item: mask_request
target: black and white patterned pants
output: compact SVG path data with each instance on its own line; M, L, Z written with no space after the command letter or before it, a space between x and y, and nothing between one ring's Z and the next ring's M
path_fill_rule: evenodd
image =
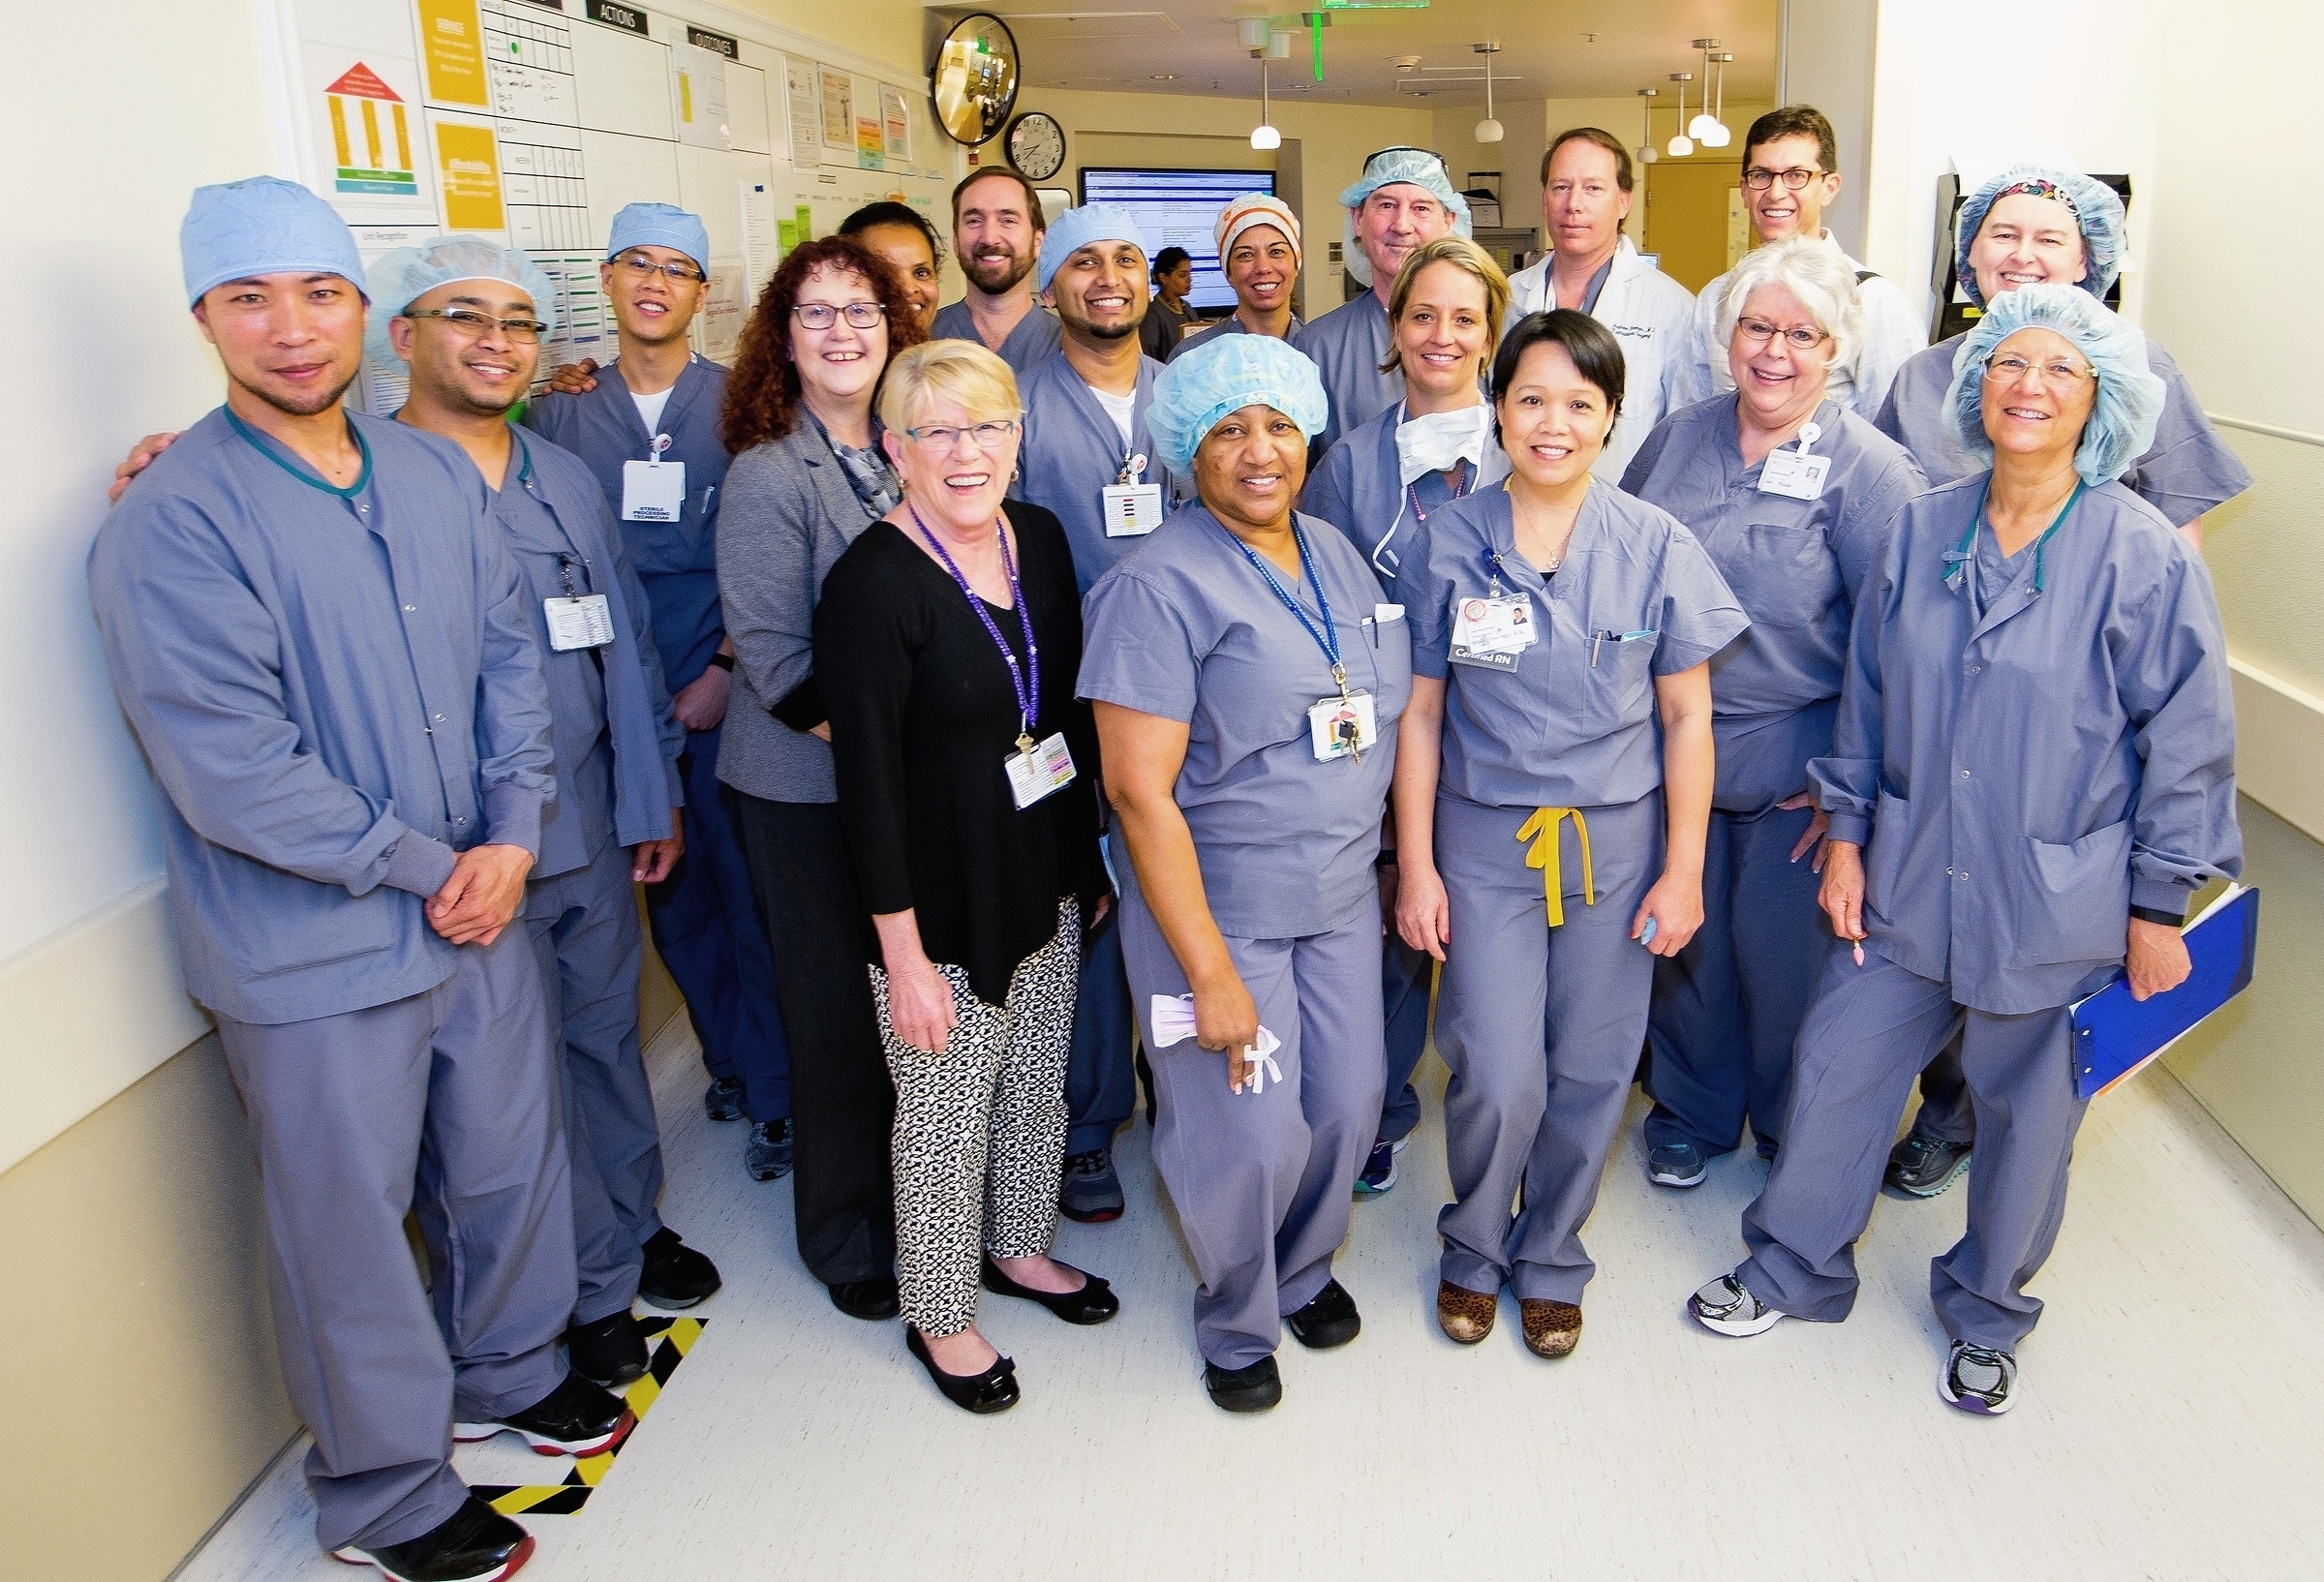
M870 968L879 1030L897 1096L892 1149L902 1318L929 1337L963 1332L975 1320L982 1250L1005 1260L1047 1253L1054 1235L1068 1116L1064 1088L1078 979L1081 929L1078 901L1061 899L1055 937L1017 966L1002 1009L984 1003L971 990L963 968L938 963L952 989L958 1022L940 1055L909 1048L896 1035L890 1019L887 975L876 965Z

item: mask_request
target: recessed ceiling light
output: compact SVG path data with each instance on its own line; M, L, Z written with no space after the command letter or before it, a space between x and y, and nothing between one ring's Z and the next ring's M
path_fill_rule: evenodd
M1178 79L1177 74L1152 74L1148 79L1156 81L1170 81Z

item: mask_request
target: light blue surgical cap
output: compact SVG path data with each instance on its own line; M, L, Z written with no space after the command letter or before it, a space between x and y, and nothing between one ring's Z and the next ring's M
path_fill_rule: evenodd
M1355 213L1374 192L1389 185L1407 184L1421 187L1444 204L1452 217L1452 233L1466 237L1473 234L1472 217L1465 198L1452 186L1442 159L1427 150L1407 147L1385 150L1368 159L1358 181L1340 193L1339 204L1347 213L1343 228L1343 259L1348 270L1361 285L1372 285L1371 267L1357 241Z
M401 248L380 259L368 273L369 296L375 307L367 332L365 352L376 364L392 370L399 362L388 334L388 322L436 287L460 281L488 280L513 285L531 297L535 318L550 323L544 337L555 330L556 290L544 272L525 254L473 234L457 233L437 238L424 248Z
M1187 474L1199 444L1227 414L1253 404L1269 406L1292 420L1309 440L1322 432L1329 416L1328 399L1314 362L1284 341L1259 335L1212 335L1174 358L1156 379L1147 420L1165 465L1173 473Z
M707 276L710 246L705 223L693 213L668 203L642 201L627 204L615 216L605 256L609 259L635 246L660 246L684 254Z
M2125 210L2112 188L2079 172L2029 164L2013 166L1981 185L1964 203L1957 233L1956 256L1957 277L1971 301L1981 307L1986 305L1970 263L1970 251L1994 203L2011 192L2030 192L2064 202L2077 217L2085 246L2086 269L2079 288L2101 299L2120 272L2125 238Z
M1134 214L1122 205L1100 202L1069 209L1048 228L1038 256L1036 292L1046 292L1058 269L1072 254L1095 241L1126 240L1150 257L1150 250Z
M2166 385L2151 369L2147 342L2141 331L2080 289L2053 284L2024 287L2000 296L1969 330L1957 354L1946 406L1949 421L1966 451L1989 465L1994 454L1982 421L1986 359L2000 344L2020 329L2047 328L2067 340L2095 369L2097 393L2073 461L2078 475L2094 486L2117 478L2153 444L2157 421L2166 398Z
M297 272L338 274L361 290L365 275L351 231L331 206L302 185L261 175L232 183L200 187L195 192L180 230L181 266L191 307L210 289L229 281L268 274Z

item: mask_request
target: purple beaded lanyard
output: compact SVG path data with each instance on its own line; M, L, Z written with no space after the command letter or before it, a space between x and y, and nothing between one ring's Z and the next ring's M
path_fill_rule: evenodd
M1040 677L1037 644L1014 562L998 517L995 521L996 539L1021 622L1030 674L1030 688L1017 658L1009 649L981 597L977 595L946 549L907 502L906 506L916 527L951 575L995 645L1008 667L1015 694L1020 704L1022 728L1016 742L1020 752L1030 754L1036 747L1030 729L1037 715Z
M1452 488L1452 499L1456 501L1464 497L1468 491L1474 476L1467 462L1463 458L1459 470L1460 476ZM1410 506L1418 524L1424 528L1427 518L1417 494L1417 480L1406 485Z

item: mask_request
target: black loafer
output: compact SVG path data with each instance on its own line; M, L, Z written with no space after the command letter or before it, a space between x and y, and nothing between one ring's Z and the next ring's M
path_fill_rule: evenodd
M585 1380L577 1373L570 1372L551 1393L524 1411L478 1422L455 1422L454 1440L470 1443L488 1439L504 1431L518 1434L539 1454L586 1457L599 1454L619 1444L635 1424L636 1418L623 1399Z
M1243 1414L1267 1411L1278 1405L1282 1397L1282 1388L1277 1365L1273 1356L1269 1355L1242 1369L1228 1371L1205 1361L1205 1386L1214 1404L1226 1412Z
M637 1293L649 1304L668 1311L693 1307L719 1290L722 1282L717 1266L706 1255L683 1245L681 1236L665 1227L649 1239L643 1250L645 1260Z
M955 1406L976 1415L992 1415L1006 1411L1018 1403L1022 1395L1014 1375L1013 1359L1002 1355L986 1371L972 1376L952 1375L941 1370L916 1328L905 1325L907 1349L920 1361L942 1394Z
M1334 1278L1305 1305L1283 1320L1284 1324L1301 1345L1312 1350L1326 1350L1345 1345L1357 1338L1361 1329L1361 1317L1351 1295Z
M982 1281L985 1288L994 1293L1037 1302L1066 1323L1082 1325L1102 1324L1119 1312L1120 1302L1104 1278L1080 1270L1086 1282L1079 1290L1061 1293L1047 1293L1019 1285L1002 1271L989 1254L983 1258Z
M897 1318L902 1310L897 1280L892 1276L877 1279L834 1283L827 1288L833 1305L847 1316L869 1322L877 1322Z
M591 1323L571 1324L565 1336L572 1371L593 1384L613 1390L644 1375L650 1366L649 1348L633 1313L624 1310Z
M335 1559L356 1565L370 1564L396 1582L496 1582L512 1574L530 1559L536 1542L522 1527L472 1493L452 1517L418 1537L369 1551L351 1545L333 1551Z

